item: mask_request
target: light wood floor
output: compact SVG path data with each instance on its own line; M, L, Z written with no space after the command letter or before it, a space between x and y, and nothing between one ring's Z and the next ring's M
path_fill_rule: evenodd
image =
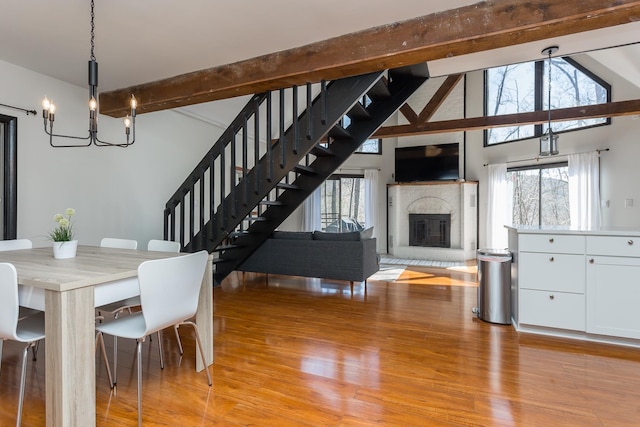
M248 275L244 287L235 275L215 290L215 364L210 368L214 386L207 387L205 375L194 371L194 342L188 329L181 330L186 355L180 359L173 334L164 333L166 368L160 371L156 339L144 351L143 409L145 426L371 426L636 426L640 424L640 350L636 349L518 334L509 326L493 325L480 321L470 312L476 304L475 272L413 268L394 282L369 282L366 287L357 283L352 295L348 283L270 275L267 287L263 275ZM136 387L133 343L120 340L117 393L110 392L101 363L97 365L97 426L136 426ZM12 342L5 343L0 382L0 426L14 424L19 380L18 369L20 346ZM23 426L44 426L44 356L29 365Z

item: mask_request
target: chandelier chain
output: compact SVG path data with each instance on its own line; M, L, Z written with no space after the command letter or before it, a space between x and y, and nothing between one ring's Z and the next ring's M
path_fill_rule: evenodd
M551 57L552 53L550 49L548 54L549 58L548 65L548 120L549 132L551 132L551 73L552 61Z
M91 19L90 23L91 25L91 33L90 31L91 37L90 42L91 44L90 59L95 62L96 58L94 54L94 38L95 36L94 31L95 27L94 20L95 15L94 14L94 0L91 0L90 4L91 6L91 11L90 15Z

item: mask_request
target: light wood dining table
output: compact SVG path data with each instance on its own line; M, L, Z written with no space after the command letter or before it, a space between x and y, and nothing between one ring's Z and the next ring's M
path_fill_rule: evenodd
M45 324L46 414L46 426L95 426L96 420L95 341L95 295L99 292L102 296L101 303L109 302L110 288L122 289L123 285L136 287L137 268L143 261L180 256L176 253L107 248L79 245L75 259L54 259L51 247L0 252L0 262L11 262L17 270L19 285L44 291ZM202 339L206 361L202 361L198 353L196 367L199 371L213 363L213 295L211 261L207 265L201 288L196 320Z

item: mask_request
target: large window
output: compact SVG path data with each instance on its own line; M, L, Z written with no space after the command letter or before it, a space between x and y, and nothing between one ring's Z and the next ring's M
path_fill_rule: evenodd
M570 225L568 182L568 167L566 162L533 167L510 168L507 173L507 180L512 183L513 193L513 212L512 221L513 226L524 225L540 225L545 226Z
M493 68L485 71L485 115L489 116L548 110L548 60L538 61ZM566 108L578 106L591 105L609 102L611 98L611 86L569 58L551 58L551 109ZM545 132L548 125L546 123L541 125L528 125L492 128L485 131L485 145L490 145L541 136ZM611 123L609 118L596 118L552 123L553 132L558 132Z
M341 232L358 231L364 229L365 219L365 201L364 180L364 176L342 176L332 176L323 183L321 189L321 227L323 231L330 232Z

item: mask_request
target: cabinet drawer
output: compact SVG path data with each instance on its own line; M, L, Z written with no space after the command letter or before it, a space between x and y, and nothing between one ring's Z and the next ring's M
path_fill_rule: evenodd
M547 253L535 253L521 252L518 263L518 270L519 280L518 284L521 289L530 289L574 293L583 294L585 290L585 255Z
M520 236L519 247L519 251L559 253L572 253L583 254L585 251L585 236L569 235L539 234L524 234Z
M519 298L519 324L525 324L546 327L579 331L585 331L585 299L584 295L559 292L551 292L525 289L520 291Z
M640 237L608 236L587 236L587 253L594 255L616 256L633 257L640 257Z

